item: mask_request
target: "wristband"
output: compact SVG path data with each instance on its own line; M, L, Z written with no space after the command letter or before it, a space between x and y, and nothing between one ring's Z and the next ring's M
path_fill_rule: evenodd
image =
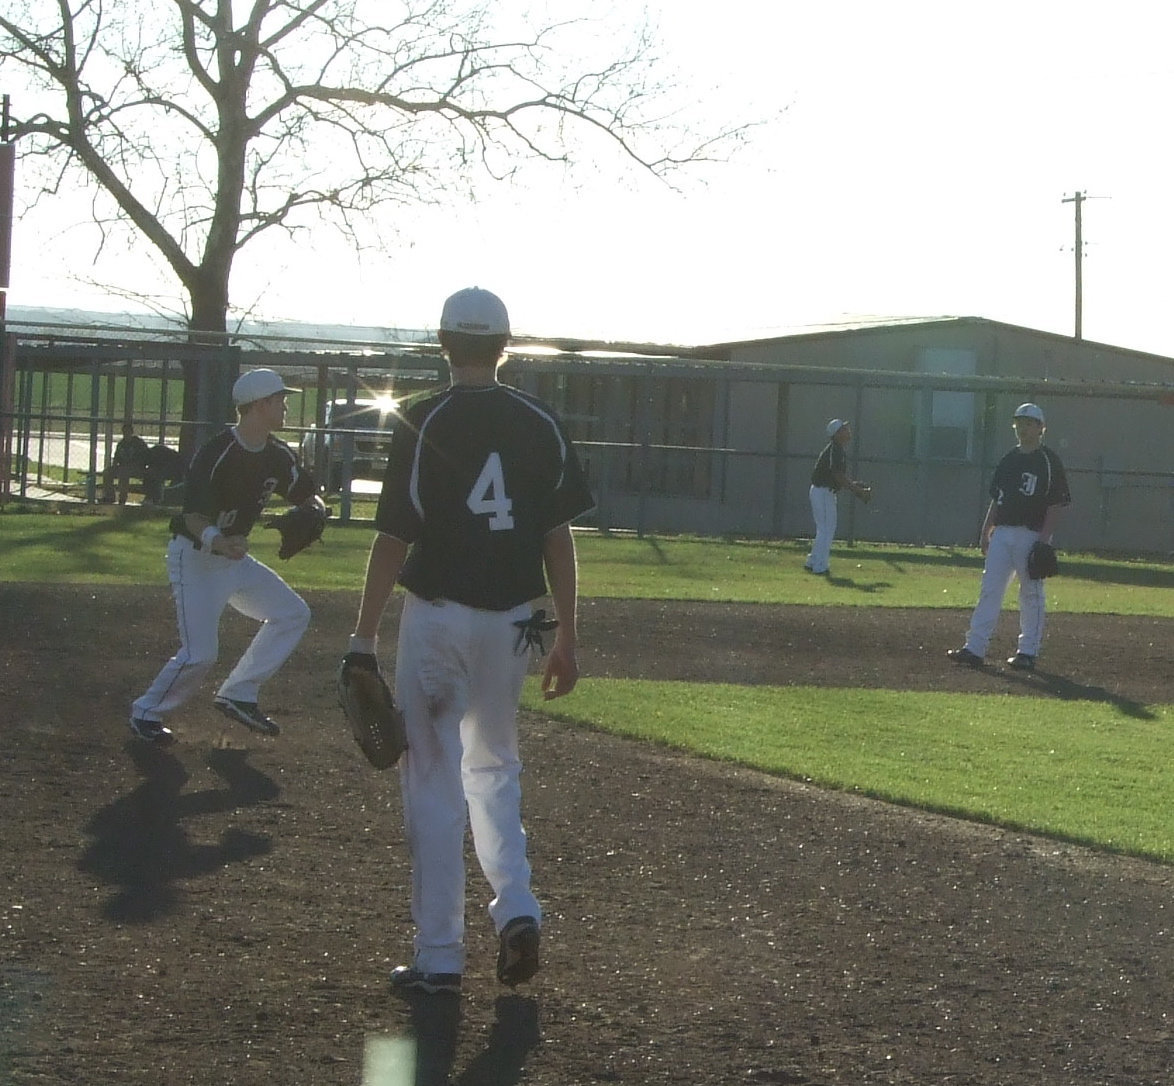
M200 536L201 548L206 550L211 551L213 541L222 534L216 525L211 525L204 529Z

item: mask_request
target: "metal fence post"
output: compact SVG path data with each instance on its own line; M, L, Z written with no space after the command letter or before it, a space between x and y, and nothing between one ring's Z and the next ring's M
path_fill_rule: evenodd
M15 394L16 376L15 351L16 337L3 331L3 325L0 321L0 497L11 497L11 481L13 473L13 438L15 426Z

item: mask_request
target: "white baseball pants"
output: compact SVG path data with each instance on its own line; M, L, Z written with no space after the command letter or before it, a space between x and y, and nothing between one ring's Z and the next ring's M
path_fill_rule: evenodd
M412 915L416 926L415 965L421 971L463 973L465 958L465 830L469 825L479 865L495 894L487 909L498 931L518 915L541 919L540 907L530 888L531 873L522 822L517 710L530 653L515 651L518 632L512 623L531 617L529 603L507 612L482 611L448 601L426 601L407 593L400 622L395 676L396 699L404 714L409 747L400 767L405 824L412 860Z
M837 493L829 488L812 485L809 491L810 502L815 526L815 535L812 548L805 562L806 567L816 573L823 573L829 570L830 553L837 525Z
M964 647L979 657L983 657L996 627L1002 608L1003 599L1012 576L1017 576L1019 581L1019 608L1020 630L1016 651L1033 656L1038 656L1042 643L1045 621L1045 580L1031 580L1027 573L1027 558L1031 547L1039 538L1038 532L1023 526L998 526L992 532L985 562L978 601L974 609Z
M310 607L274 571L250 556L235 560L196 549L190 540L177 536L168 546L166 564L176 606L180 648L166 663L146 693L133 703L133 715L157 721L184 703L196 693L219 656L219 622L227 605L262 624L243 656L219 688L217 695L240 701L257 702L260 685L280 668L299 642L310 621Z

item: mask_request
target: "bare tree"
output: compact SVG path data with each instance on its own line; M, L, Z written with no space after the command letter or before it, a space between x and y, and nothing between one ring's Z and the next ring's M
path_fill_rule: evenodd
M227 332L233 262L249 243L271 229L295 232L326 221L356 241L376 208L425 202L477 177L506 178L527 161L569 162L607 147L641 170L664 178L683 165L721 157L743 132L735 127L709 138L690 138L664 109L652 39L644 26L601 62L574 47L591 23L561 22L535 27L502 16L501 0L184 0L14 0L0 16L0 63L24 68L30 109L15 100L13 131L24 161L39 163L41 194L54 194L83 176L94 188L93 216L105 242L120 229L149 242L168 265L189 300L188 326L194 334Z

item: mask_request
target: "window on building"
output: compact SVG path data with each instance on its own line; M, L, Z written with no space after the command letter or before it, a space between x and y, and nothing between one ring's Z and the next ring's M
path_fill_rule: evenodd
M964 392L934 391L932 395L931 422L928 445L928 455L934 459L955 459L964 460L970 458L975 406L974 393Z
M971 392L943 390L934 390L931 395L930 416L928 432L922 435L922 446L929 458L945 460L967 460L972 457L973 449L975 410L975 394ZM925 373L967 376L975 374L977 367L977 355L973 350L950 348L927 348L918 352L917 365L920 372Z

